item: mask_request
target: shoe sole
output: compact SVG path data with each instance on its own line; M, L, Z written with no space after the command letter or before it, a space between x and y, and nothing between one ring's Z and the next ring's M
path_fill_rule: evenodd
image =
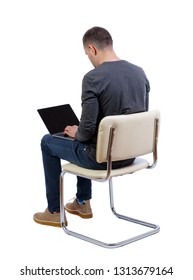
M88 219L93 217L93 214L92 213L86 214L84 214L80 212L77 210L72 210L65 207L65 209L68 213L76 215L84 219Z
M39 220L35 218L33 218L36 223L43 225L51 226L56 227L61 227L61 224L57 222L45 221ZM69 223L65 222L65 226L69 225L67 224Z

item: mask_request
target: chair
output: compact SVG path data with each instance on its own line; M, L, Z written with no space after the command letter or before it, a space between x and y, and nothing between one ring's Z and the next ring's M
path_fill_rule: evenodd
M117 213L114 206L113 187L113 177L129 174L147 168L151 168L155 166L157 162L157 148L160 119L160 114L158 110L151 111L125 115L108 116L102 119L99 126L98 131L96 158L99 163L107 162L107 170L92 170L80 167L70 163L65 164L62 166L62 170L60 178L60 212L61 226L65 233L88 242L107 248L117 248L131 243L152 235L158 233L161 228L157 225L120 214ZM64 217L64 174L69 173L87 178L97 181L109 181L109 190L110 206L113 213L117 218L130 222L141 225L150 229L144 233L141 234L116 243L106 243L67 229L64 222L65 218ZM112 162L114 161L127 159L130 158L136 158L134 162L129 166L116 169L112 169ZM152 154L152 164L143 156Z

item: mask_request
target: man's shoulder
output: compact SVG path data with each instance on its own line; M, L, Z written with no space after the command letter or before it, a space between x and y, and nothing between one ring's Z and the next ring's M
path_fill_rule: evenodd
M124 71L128 72L139 73L141 74L144 73L143 68L137 65L126 60L118 60L120 61L105 62L103 63L99 66L91 70L85 74L83 80L88 82L92 82L98 80L99 77L99 79L102 77L109 76L110 73L120 73L120 71Z

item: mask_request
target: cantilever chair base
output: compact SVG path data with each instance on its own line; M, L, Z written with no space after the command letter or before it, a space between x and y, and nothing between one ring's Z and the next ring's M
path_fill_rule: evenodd
M113 189L113 185L112 178L118 176L127 175L146 168L151 168L155 166L157 162L157 149L158 135L160 120L160 115L158 110L152 111L128 115L109 116L102 119L99 125L97 140L96 159L98 163L106 162L107 166L106 170L92 170L80 167L70 163L63 165L60 177L60 216L61 226L65 233L75 237L106 248L115 248L123 246L147 237L152 235L158 233L160 229L158 225L136 219L117 213L114 206ZM63 186L64 174L69 173L96 181L109 181L109 188L110 206L113 213L116 217L122 220L140 225L150 229L141 234L116 243L106 243L67 229L64 218L64 191ZM122 160L128 159L131 158L136 158L132 164L128 166L116 169L112 169L112 162ZM151 164L144 158L140 158L149 154L153 154L153 163Z
M75 174L81 176L88 177L88 172L93 173L93 179L97 181L104 181L105 171L94 170L94 171L82 168L72 164L63 164L63 170L60 177L61 181L60 190L61 194L60 198L61 210L61 226L65 233L72 236L105 248L117 248L134 242L152 235L158 233L160 229L158 225L147 222L133 218L117 213L114 206L113 184L112 177L108 179L109 183L109 190L110 206L113 213L117 218L143 226L151 229L139 235L114 243L107 243L81 234L70 230L65 226L64 215L64 206L63 195L64 197L63 183L64 175L67 173ZM118 171L121 175L122 171L125 175L125 169L127 169L129 174L142 169L149 167L148 163L145 159L137 158L133 164L125 168L123 168L124 172L121 169L117 170L112 170L114 176L118 176Z

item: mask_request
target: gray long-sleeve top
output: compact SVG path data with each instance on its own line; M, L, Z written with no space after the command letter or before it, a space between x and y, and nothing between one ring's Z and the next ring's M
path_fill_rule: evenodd
M150 88L149 82L142 68L139 67L124 60L118 60L120 61L104 62L101 65L90 71L84 76L82 84L82 112L79 127L75 137L78 141L88 143L87 152L91 158L95 158L96 152L96 143L99 121L106 116L111 115L129 114L139 112L148 111L149 94Z

